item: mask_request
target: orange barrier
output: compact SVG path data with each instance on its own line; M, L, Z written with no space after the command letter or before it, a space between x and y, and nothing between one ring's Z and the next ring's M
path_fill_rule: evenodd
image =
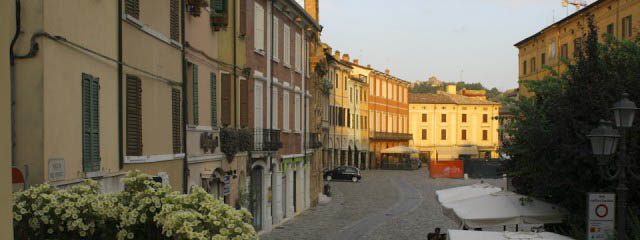
M435 161L431 160L429 164L429 170L431 178L464 178L464 165L462 160L439 161Z

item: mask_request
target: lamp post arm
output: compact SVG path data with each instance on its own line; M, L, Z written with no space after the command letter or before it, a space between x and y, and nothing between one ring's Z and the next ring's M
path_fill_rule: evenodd
M616 170L613 174L607 166L599 166L600 175L608 181L613 181L617 179L620 174L620 171Z

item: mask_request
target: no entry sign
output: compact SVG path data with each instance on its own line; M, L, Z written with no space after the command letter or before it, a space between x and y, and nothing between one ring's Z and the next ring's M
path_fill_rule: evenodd
M587 227L588 237L589 240L604 240L609 239L614 235L615 205L615 194L609 193L589 193L588 200L588 223Z

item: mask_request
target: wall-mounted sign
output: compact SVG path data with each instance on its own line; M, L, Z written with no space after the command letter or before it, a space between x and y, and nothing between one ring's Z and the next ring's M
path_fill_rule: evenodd
M610 239L615 233L615 194L611 193L589 193L588 198L588 212L587 231L589 240L603 240Z
M49 159L48 162L48 180L51 181L61 180L64 179L65 171L65 162L63 158L57 158L53 159Z

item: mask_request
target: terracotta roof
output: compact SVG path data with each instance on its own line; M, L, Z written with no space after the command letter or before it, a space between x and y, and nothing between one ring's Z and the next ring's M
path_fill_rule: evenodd
M409 103L420 104L447 104L470 105L500 105L500 103L463 96L445 93L429 94L421 94L409 93Z

